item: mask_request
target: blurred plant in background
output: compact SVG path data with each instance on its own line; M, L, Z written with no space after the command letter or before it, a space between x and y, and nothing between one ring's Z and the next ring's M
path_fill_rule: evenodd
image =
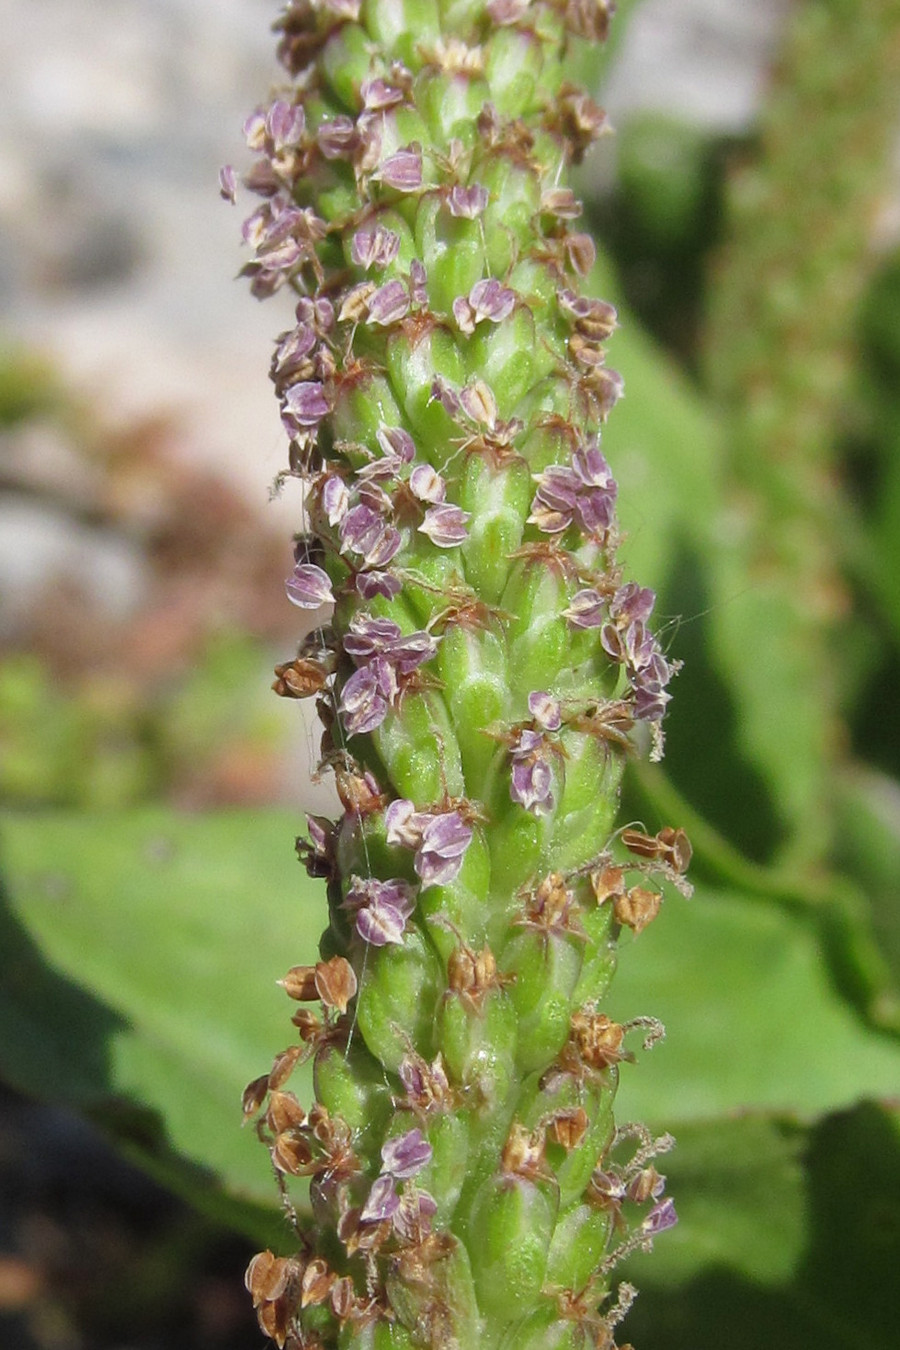
M652 1006L670 1032L643 1081L623 1079L620 1108L679 1138L666 1168L682 1221L648 1263L634 1262L642 1295L628 1321L635 1345L665 1350L896 1344L895 1272L900 1255L900 700L900 230L885 208L900 117L900 4L895 0L807 0L793 8L760 120L750 139L717 138L659 114L630 119L611 146L604 187L585 176L579 187L606 250L601 292L622 305L616 355L628 391L603 439L619 481L627 570L658 591L672 656L685 662L669 715L666 767L634 769L623 819L685 824L694 845L695 900L667 911L640 939L640 962L624 947L612 1014L624 1018ZM0 670L5 907L0 914L0 1071L15 1088L87 1111L155 1175L219 1219L273 1245L280 1239L265 1164L231 1122L248 1071L276 1047L284 961L314 961L320 901L284 848L297 819L281 806L184 818L171 804L264 803L277 751L255 685L266 646L289 631L291 616L270 613L284 567L269 530L222 501L209 513L210 484L173 484L164 427L115 444L21 353L6 353L0 378L4 437L38 417L76 426L100 488L77 506L95 524L137 531L154 598L111 635L91 629L81 602L57 589L44 612L11 631ZM156 533L109 488L138 471L155 475ZM202 615L209 594L228 625L216 635ZM634 7L620 4L619 41Z

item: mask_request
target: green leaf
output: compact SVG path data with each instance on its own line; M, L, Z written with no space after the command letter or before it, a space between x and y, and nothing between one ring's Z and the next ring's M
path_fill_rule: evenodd
M838 994L829 979L818 942L815 915L794 912L735 892L702 886L690 902L669 898L657 920L635 940L622 943L619 972L612 987L611 1009L619 1021L645 1014L661 1018L667 1029L666 1040L636 1066L623 1066L619 1100L625 1116L667 1127L745 1109L768 1109L807 1118L848 1105L863 1097L894 1095L900 1082L900 1043L868 1028Z
M0 858L9 896L0 916L0 1073L21 1090L86 1111L116 1134L130 1152L163 1179L212 1209L223 1193L244 1207L227 1216L260 1229L253 1207L277 1202L268 1157L251 1130L241 1130L240 1096L246 1082L269 1069L275 1054L296 1038L289 1020L291 1005L275 983L292 964L314 960L325 913L324 886L308 879L291 849L298 822L286 812L185 817L159 809L124 815L7 817L0 834ZM300 1069L292 1082L302 1100L310 1099L309 1069Z
M808 1132L785 1120L758 1118L711 1121L681 1130L675 1151L664 1160L669 1192L675 1197L680 1223L657 1240L652 1255L632 1257L621 1273L641 1287L642 1295L626 1323L629 1338L660 1350L757 1350L762 1345L778 1350L809 1346L821 1350L889 1350L896 1344L896 1273L900 1259L900 1120L896 1112L868 1103L826 1119Z

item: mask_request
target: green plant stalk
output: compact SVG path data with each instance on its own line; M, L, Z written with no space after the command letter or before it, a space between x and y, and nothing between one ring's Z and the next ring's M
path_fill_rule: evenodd
M651 1045L662 1029L649 1017L616 1024L601 1011L622 925L639 932L658 910L663 880L681 887L690 849L683 832L614 829L624 759L635 743L660 756L670 666L648 628L653 592L623 581L617 561L616 484L599 447L600 428L622 388L602 346L616 324L613 307L580 293L595 256L565 175L606 127L602 111L565 79L573 41L604 39L612 4L479 0L297 0L281 15L279 52L291 83L247 121L247 140L260 157L243 181L263 198L244 230L255 256L245 269L256 296L293 291L297 324L280 337L271 370L306 507L287 595L311 616L330 602L334 612L275 673L279 694L318 698L325 764L333 770L344 813L337 823L313 817L299 854L327 884L329 919L318 963L286 974L298 1038L245 1093L245 1108L269 1149L298 1245L294 1255L259 1254L246 1275L263 1330L284 1347L609 1347L634 1291L613 1285L617 1262L676 1221L652 1159L672 1144L612 1118L618 1073L634 1029ZM297 1062L313 1056L316 1102L302 1105L286 1084ZM298 1179L310 1177L311 1220L296 1213ZM223 170L223 193L234 197L234 172Z
M768 764L789 760L793 771L769 783L792 833L778 860L784 866L818 869L834 838L833 809L827 785L846 738L840 725L841 663L835 656L850 603L841 571L856 530L840 491L835 453L853 367L855 317L863 291L877 263L875 233L900 107L900 2L892 0L806 0L792 13L762 121L757 154L733 173L727 190L727 240L713 271L705 346L708 383L727 418L731 488L729 546L718 577L722 641L734 652L747 643L747 608L730 602L750 584L762 627L770 634L765 681L756 680L748 662L732 663L746 747L769 747ZM822 713L814 719L777 719L768 690L776 684L805 689Z

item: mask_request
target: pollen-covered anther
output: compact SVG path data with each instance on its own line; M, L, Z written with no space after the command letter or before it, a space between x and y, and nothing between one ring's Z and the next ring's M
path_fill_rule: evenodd
M306 1044L314 1044L319 1041L325 1029L322 1020L308 1008L299 1008L292 1014L291 1023L297 1028L301 1040Z
M568 220L577 219L582 213L583 209L582 204L575 196L571 188L562 187L555 187L541 193L540 210L542 214L549 215L559 220Z
M270 1148L272 1163L278 1172L296 1176L308 1175L312 1171L319 1170L314 1158L312 1146L308 1138L302 1133L289 1129L276 1136Z
M587 1010L581 1010L573 1014L571 1021L571 1038L582 1062L591 1069L601 1070L620 1062L633 1060L632 1054L624 1048L626 1026L614 1022L606 1015Z
M484 69L484 52L482 47L477 45L470 46L458 38L452 36L446 38L442 37L433 43L420 45L418 49L420 55L425 63L448 74L478 76L482 74Z
M303 1271L303 1265L298 1257L288 1258L277 1256L267 1249L252 1258L245 1273L244 1284L253 1301L254 1307L280 1299L291 1290L292 1286L299 1286Z
M593 871L590 875L591 886L598 904L601 905L625 893L624 869L619 866L609 863Z
M317 998L328 1008L335 1008L342 1013L346 1012L348 1004L357 992L357 978L350 963L342 956L335 956L324 962L319 962L314 966L296 966L291 969L280 983L289 997L298 1001L310 1001Z
M268 1086L270 1090L277 1090L281 1088L293 1072L304 1055L305 1046L291 1046L276 1056L268 1078Z
M338 764L334 769L335 785L340 801L346 812L356 816L365 816L373 814L383 809L388 800L370 771L363 772L350 766Z
M265 1117L266 1126L276 1135L302 1127L306 1121L306 1114L299 1101L293 1093L276 1091L271 1093Z
M488 993L512 983L516 976L499 972L493 952L486 945L478 954L463 943L451 952L448 962L448 983L449 991L462 997L475 1007L479 1007Z
M569 1152L579 1147L585 1136L589 1123L587 1114L583 1106L557 1111L548 1123L548 1134L553 1141Z
M630 887L624 894L613 895L613 906L616 919L620 924L629 928L637 935L657 917L663 899L659 892L640 886Z
M277 665L274 670L276 678L272 685L274 692L280 696L297 699L302 699L319 693L326 685L330 672L325 663L298 658L291 662Z
M544 1131L540 1129L531 1131L517 1121L513 1121L501 1154L501 1170L504 1175L517 1177L531 1181L548 1178L552 1175L546 1161Z
M521 914L515 921L518 925L532 928L547 934L585 936L579 918L579 910L574 893L561 873L550 873L539 884L535 890L529 893Z
M332 1287L337 1279L336 1275L322 1258L315 1258L310 1261L305 1270L301 1282L301 1307L316 1306L325 1302L329 1297Z
M245 1121L256 1114L265 1100L269 1090L269 1073L258 1077L250 1082L245 1088L242 1094L242 1108Z

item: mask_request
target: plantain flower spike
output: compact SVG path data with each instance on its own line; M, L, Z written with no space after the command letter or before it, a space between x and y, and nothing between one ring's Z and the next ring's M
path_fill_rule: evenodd
M635 1292L613 1276L620 1259L676 1222L654 1161L673 1141L612 1118L617 1082L634 1030L650 1045L662 1031L649 1017L619 1025L602 1010L623 925L637 934L657 913L663 881L682 888L690 849L682 830L616 832L615 819L625 757L637 746L659 757L672 666L648 626L655 596L620 573L615 479L602 450L602 427L623 389L604 352L617 312L584 289L596 255L566 175L607 127L602 109L565 78L574 43L605 40L612 0L289 0L275 25L286 82L244 127L255 161L240 181L260 202L243 227L252 294L278 297L290 326L278 337L270 370L303 503L286 597L308 616L296 657L277 667L275 690L288 698L315 697L323 725L322 763L333 771L344 814L336 822L312 816L297 849L310 874L326 881L328 913L318 965L293 967L284 979L297 1035L243 1099L269 1151L293 1230L293 1254L259 1253L245 1277L263 1331L283 1350L615 1350L615 1331ZM295 1067L312 1059L315 1100L301 1102L288 1087ZM222 195L233 202L240 180L230 167L221 173Z

